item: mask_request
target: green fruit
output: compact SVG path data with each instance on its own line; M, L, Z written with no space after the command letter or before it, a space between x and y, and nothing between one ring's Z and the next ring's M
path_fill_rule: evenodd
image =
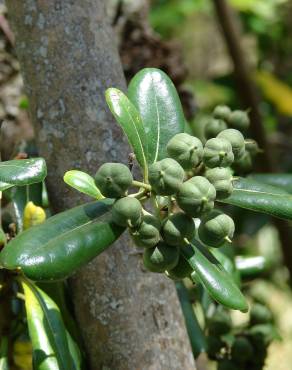
M203 159L206 166L210 168L219 167L227 167L231 165L234 159L234 154L233 156L232 148L230 142L224 139L220 138L212 138L207 141L204 148ZM227 130L221 131L223 132Z
M221 119L212 118L206 123L204 128L204 132L206 139L214 138L215 137L222 131L226 129L227 129L227 125L225 121Z
M1 227L0 228L0 249L1 249L5 246L6 242L6 235Z
M180 280L185 278L191 275L193 271L190 265L182 255L181 256L180 254L179 259L177 264L173 269L167 270L167 276L175 280Z
M162 226L161 233L164 241L169 245L180 246L184 244L184 238L191 240L194 236L195 230L195 226L193 218L182 212L177 213L173 214L167 218L164 222Z
M163 272L170 269L174 268L178 262L179 256L179 250L177 247L169 246L161 241L156 247L150 248L145 249L143 257L144 266L149 270L153 272Z
M214 201L216 197L216 191L214 187L205 177L199 176L195 176L185 182L180 186L179 191L176 198L178 203L179 207L189 215L193 217L198 217L205 213L210 211L214 206Z
M247 174L251 172L253 167L252 158L249 152L245 151L245 152L241 158L235 162L234 162L232 166L234 169L236 173L243 174Z
M243 136L240 131L239 131L235 129L228 129L224 130L218 134L217 138L224 139L230 142L230 143L232 147L232 151L234 155L234 160L236 160L240 159L243 155L245 151L245 141Z
M126 165L119 163L104 163L98 170L95 176L95 183L101 192L105 197L112 198L117 198L121 197L125 195L129 187L131 186L133 179L132 175L129 169Z
M205 176L215 188L216 190L216 198L219 199L224 199L231 195L233 190L232 179L232 174L229 168L221 167L214 167L216 168L209 169L206 171Z
M131 235L135 243L138 247L144 247L146 248L153 247L159 243L160 239L160 221L155 217L151 215L144 215L143 218L142 222L137 229L133 230L131 233Z
M186 133L179 133L170 140L167 145L167 149L168 155L179 163L185 170L189 170L197 166L201 162L203 154L203 145L199 139Z
M246 139L245 142L245 148L248 153L253 157L255 157L261 150L259 148L258 144L255 140L251 139Z
M276 337L276 333L274 327L270 324L259 324L252 327L251 328L248 333L252 343L258 350L262 350L264 348L268 347L268 346Z
M256 303L256 304L253 305L250 311L250 324L253 325L260 324L264 324L272 322L272 316L271 312L268 308L261 304Z
M224 105L219 105L215 107L213 111L213 116L218 119L221 119L227 121L229 116L231 112L231 110L228 106Z
M171 195L177 192L178 188L182 184L184 177L184 170L178 162L170 158L166 158L153 164L149 166L149 182L153 189L156 194L161 195Z
M246 131L248 128L250 124L250 120L248 115L247 112L239 110L235 110L229 114L227 121L229 126L232 128L242 131Z
M210 247L219 247L223 245L232 238L234 233L235 227L232 218L225 214L224 214L217 210L213 210L213 211L206 215L202 217L200 225L198 229L198 234L201 241L206 245Z
M238 368L238 364L234 363L232 360L224 359L219 361L218 360L217 370L241 370Z
M225 345L223 341L218 337L214 336L209 336L206 338L207 346L207 351L208 355L211 359L215 359L220 353L220 351Z
M234 342L231 349L231 353L232 359L236 361L237 362L242 363L246 362L252 357L253 353L253 347L249 340L245 337L237 337Z
M226 311L221 311L217 310L212 317L207 320L207 324L209 333L209 335L220 336L226 334L231 330L232 324L231 319L229 315Z
M142 207L139 201L135 198L125 197L120 199L115 202L112 208L112 219L114 223L120 226L133 228L138 226L142 220Z

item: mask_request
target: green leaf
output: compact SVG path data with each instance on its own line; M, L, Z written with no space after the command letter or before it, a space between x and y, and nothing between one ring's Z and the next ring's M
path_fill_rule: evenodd
M214 300L223 305L231 309L235 309L244 312L248 312L248 305L245 298L232 278L224 269L217 259L205 248L201 246L199 242L195 240L193 245L183 247L182 252L185 257L199 278L202 284Z
M246 179L240 178L234 182L234 190L231 196L221 201L221 202L229 204L248 209L253 211L265 213L279 218L291 220L292 218L292 195L283 190L283 189L255 181L251 179Z
M129 98L137 108L140 113L146 132L148 144L148 162L152 163L166 157L166 145L173 136L178 133L184 132L185 126L185 119L180 100L175 87L167 75L159 69L151 68L145 68L135 75L129 85L128 92Z
M47 174L46 164L43 158L34 158L30 159L15 160L0 162L0 181L10 184L15 185L21 186L43 181Z
M109 88L106 92L106 100L109 107L114 116L126 135L135 155L140 166L145 170L147 169L147 153L148 149L146 136L143 124L139 113L135 107L130 101L124 93L119 90L115 88Z
M240 256L235 258L236 266L236 267L240 274L241 278L245 280L249 280L257 278L262 276L266 273L271 269L272 265L271 261L268 261L266 257L262 256L258 256L246 257Z
M186 326L194 356L196 359L201 352L206 352L206 340L203 332L199 324L189 297L188 291L182 282L176 282L176 287L181 306L185 320Z
M21 233L9 243L9 248L4 247L0 254L0 265L5 268L10 269L20 268L24 274L29 278L36 281L48 281L64 279L98 255L113 243L120 235L125 230L117 226L110 221L111 200L101 200L95 202L89 203L58 214L50 218L42 224L33 227Z
M212 251L210 252L219 262L226 271L233 279L239 288L241 284L240 278L240 275L236 267L235 262L220 250L222 248L212 248Z
M0 191L3 191L8 189L12 187L13 186L15 185L11 184L10 184L0 181Z
M39 370L77 370L81 369L78 359L80 356L76 347L72 345L72 339L66 329L64 324L58 307L53 300L40 289L30 282L22 280L22 284L25 296L25 303L29 333L32 342L34 363L34 367Z
M104 198L95 184L95 182L93 178L88 174L84 172L77 170L70 170L65 173L64 178L64 182L70 186L77 190L98 200Z
M270 185L280 188L291 194L292 194L292 174L284 173L276 173L272 174L253 174L249 176L249 178L258 182L264 183Z

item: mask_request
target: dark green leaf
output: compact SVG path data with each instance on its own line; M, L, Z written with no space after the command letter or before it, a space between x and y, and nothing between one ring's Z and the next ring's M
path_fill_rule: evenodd
M64 182L72 187L77 190L96 199L102 199L103 197L96 185L94 179L88 174L84 172L77 170L70 170L65 173L64 178Z
M280 188L291 194L292 194L292 174L284 173L275 173L273 174L252 174L252 175L248 177L256 181L260 182Z
M229 275L232 276L233 279L236 284L240 287L240 275L233 260L228 256L222 252L219 248L213 248L211 252L213 256L217 259Z
M0 191L3 191L12 187L13 186L15 185L10 184L0 181Z
M195 240L193 245L185 246L182 251L185 257L199 278L201 282L212 298L221 304L229 308L247 312L248 308L248 305L244 297L233 279L224 269L217 259L205 248L197 241Z
M4 247L0 254L0 263L4 268L13 269L20 268L25 275L31 279L36 281L47 280L56 280L63 279L67 277L80 267L87 263L111 245L120 235L125 230L111 223L110 218L110 209L113 201L105 200L95 201L58 214L50 218L42 224L33 227L21 233L9 243L9 248Z
M111 88L106 91L106 99L108 106L125 133L132 148L139 164L145 171L147 168L147 153L148 149L146 136L143 124L139 113L133 104L129 100L125 94L119 90L115 88Z
M184 132L185 126L185 120L180 100L174 85L167 75L159 69L151 68L145 68L135 75L130 83L128 91L129 98L137 108L140 113L146 133L148 142L148 162L151 163L166 157L166 145L173 136L178 133Z
M240 178L234 182L234 190L231 196L226 199L222 200L222 202L233 205L248 209L253 211L265 213L279 218L291 220L292 218L292 195L283 190L283 189L255 181L251 179L246 179Z
M34 158L30 159L15 160L0 162L0 181L10 184L15 185L21 186L43 181L47 174L46 164L43 158Z
M65 327L58 307L53 300L40 289L33 284L23 280L22 284L25 296L25 303L29 333L32 342L34 363L36 369L41 370L80 370L80 355L77 347L72 345L73 341Z
M186 288L182 282L176 282L176 287L178 295L182 309L185 320L186 326L194 356L196 359L199 355L199 354L206 351L206 340L203 332L199 324L196 316Z

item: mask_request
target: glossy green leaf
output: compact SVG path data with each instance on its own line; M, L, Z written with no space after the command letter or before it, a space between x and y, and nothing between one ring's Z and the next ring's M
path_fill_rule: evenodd
M234 190L231 196L226 199L222 200L222 202L244 208L254 211L268 214L279 218L291 220L292 218L292 196L283 189L249 179L240 178L234 182Z
M233 279L236 284L240 287L241 282L240 279L240 275L236 267L235 262L220 250L222 248L212 248L212 251L209 252L219 261L222 266L226 271Z
M0 354L0 370L9 370L8 357L8 338L7 336L3 336L1 337Z
M186 288L182 282L176 282L176 286L177 292L180 302L184 317L186 326L194 356L196 359L200 353L205 352L207 347L205 337L203 332L200 326L196 316Z
M72 339L66 329L64 324L58 307L52 299L40 289L33 284L23 280L22 284L25 296L25 303L29 333L31 339L33 350L34 367L39 370L77 370L81 369L79 360L78 348L72 345Z
M110 222L110 209L113 201L108 200L101 200L95 202L89 203L58 214L50 218L42 224L33 227L21 233L9 243L9 248L4 247L0 254L0 265L5 268L10 269L20 268L25 275L31 279L37 281L46 280L57 280L66 278L79 268L87 263L111 245L120 235L125 230L113 224Z
M272 174L253 174L248 177L258 182L260 182L280 188L291 194L292 194L292 174L284 173L276 173Z
M13 186L15 185L11 184L10 184L0 181L0 191L3 191L8 189L12 187Z
M8 161L0 162L0 181L10 184L15 185L21 186L43 181L47 174L46 164L43 158L30 158L32 159L12 160Z
M236 257L236 267L239 272L242 279L247 280L254 279L262 276L266 273L271 269L272 265L271 261L268 261L266 257L262 256L255 256L249 257L239 256L241 257Z
M147 152L148 152L146 135L142 121L139 113L135 107L130 101L124 93L119 90L115 88L109 88L106 92L106 100L109 107L114 116L126 135L131 146L133 150L138 162L142 168L147 169Z
M195 240L193 245L183 247L183 254L199 278L202 284L213 299L219 303L231 309L239 310L244 312L248 312L248 305L245 298L232 278L225 270L216 258L205 248L197 241Z
M104 198L95 184L95 182L93 178L88 174L84 172L77 170L70 170L65 173L64 178L64 182L70 186L77 190L98 200Z
M146 132L148 144L148 162L151 163L166 157L166 145L173 136L178 133L184 132L185 126L185 120L180 100L175 87L167 75L161 70L153 68L145 68L135 75L129 85L128 92L129 99L134 103L140 113Z

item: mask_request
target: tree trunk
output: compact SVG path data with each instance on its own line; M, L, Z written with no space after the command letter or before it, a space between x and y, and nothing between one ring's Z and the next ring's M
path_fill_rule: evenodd
M49 194L55 211L61 211L78 204L84 199L78 192L69 190L62 180L64 172L70 169L81 169L93 174L101 163L109 161L127 161L129 149L105 104L104 92L107 87L114 86L125 89L125 82L113 35L105 16L103 1L91 0L76 1L72 0L8 0L7 4L16 39L16 47L30 104L31 117L36 130L39 152L47 161ZM144 271L140 258L130 245L126 236L114 246L76 274L70 281L76 316L82 334L91 369L169 369L194 369L194 363L179 304L173 283L163 276Z

